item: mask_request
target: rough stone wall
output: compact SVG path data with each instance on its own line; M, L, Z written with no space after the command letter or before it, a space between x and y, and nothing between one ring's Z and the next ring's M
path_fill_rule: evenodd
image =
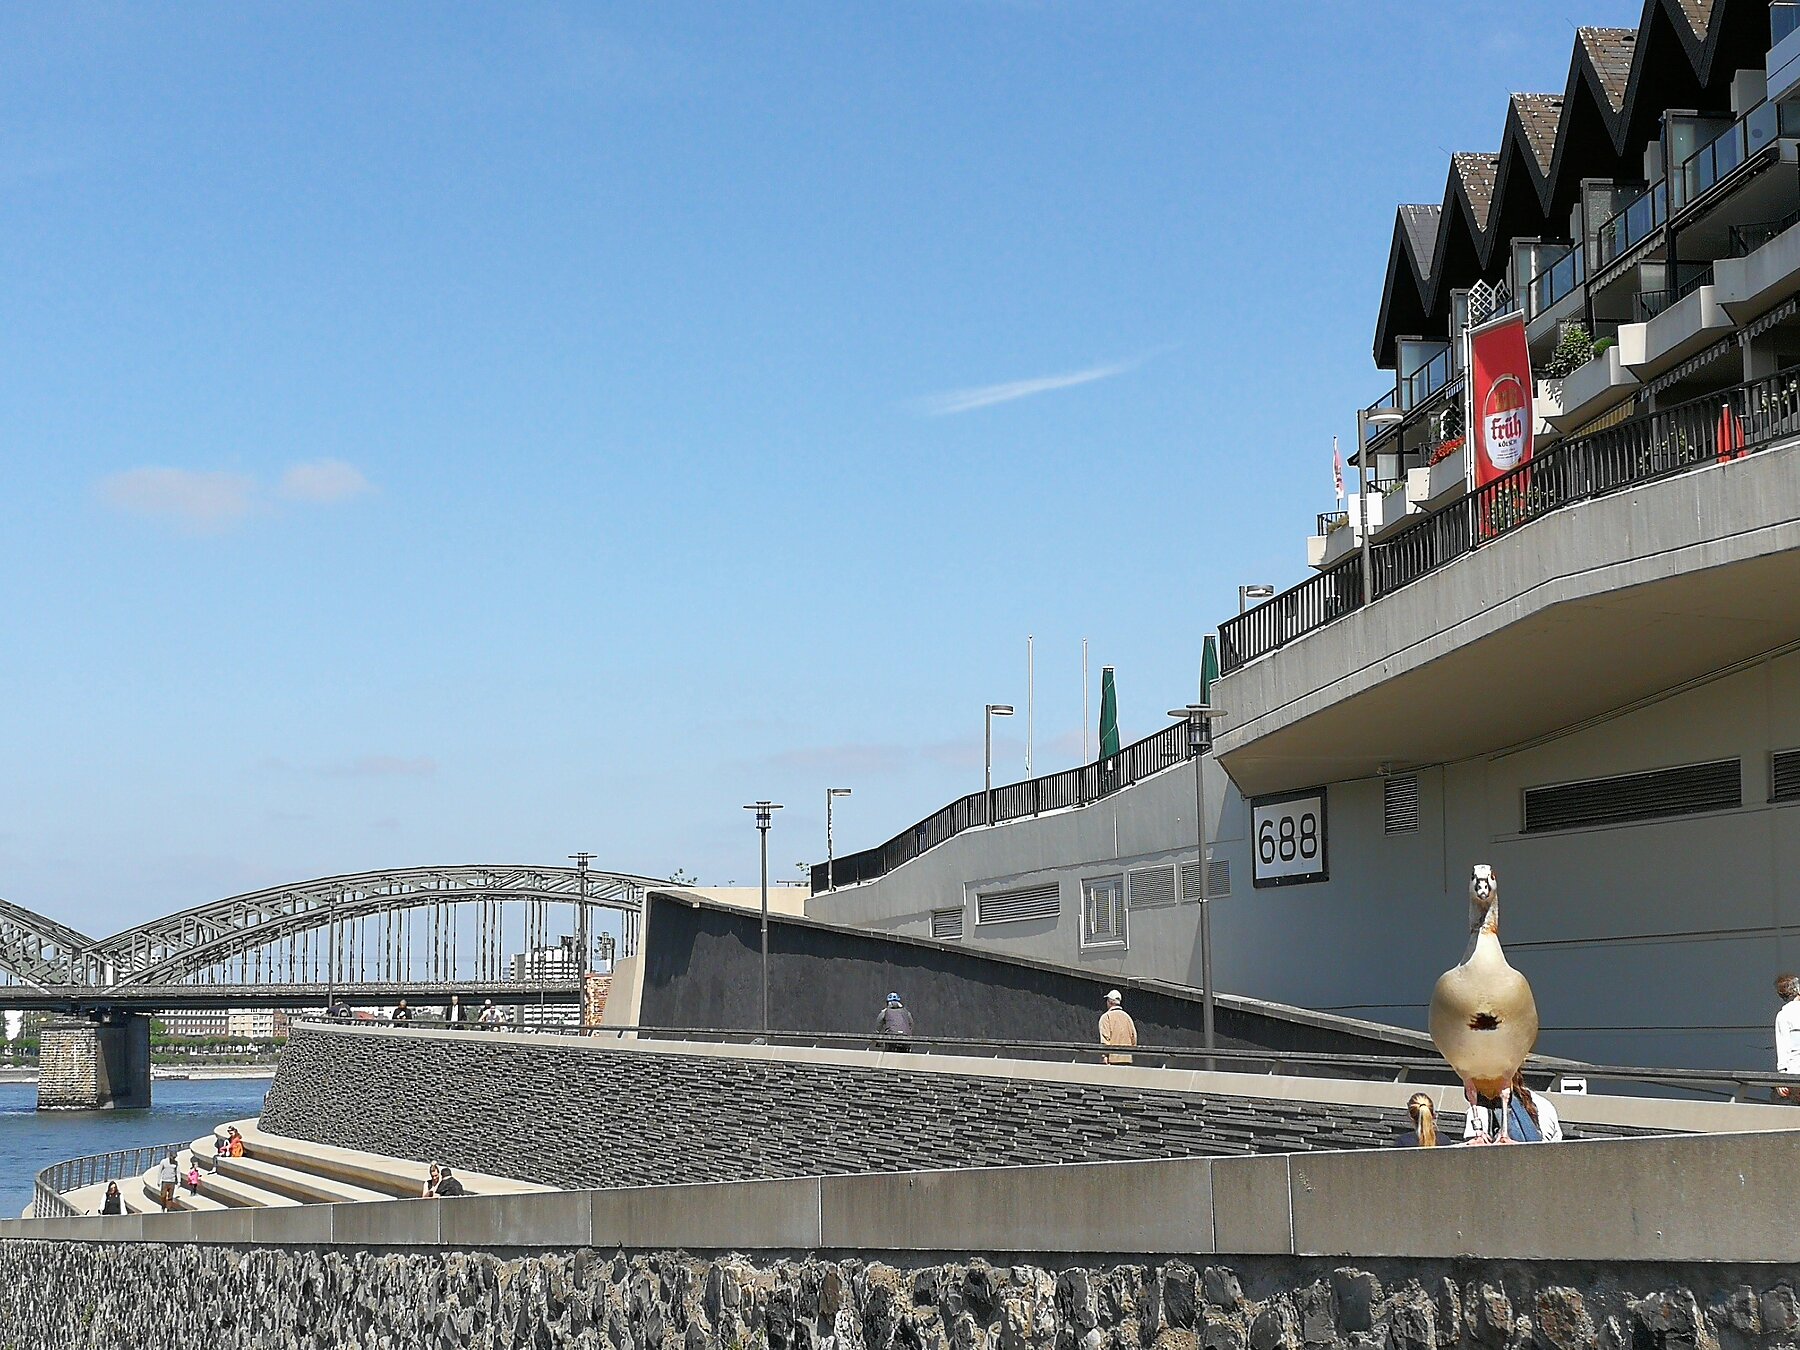
M99 1046L96 1028L86 1020L68 1021L57 1020L45 1024L40 1031L38 1098L40 1107L47 1109L91 1109L99 1103Z
M16 1241L0 1244L0 1348L64 1346L72 1350L387 1350L511 1349L730 1350L1179 1350L1795 1350L1800 1320L1792 1268L1394 1262L1357 1265L1285 1258L1250 1258L1229 1264L1083 1264L1054 1269L979 1261L910 1265L810 1258L764 1261L682 1254L393 1252Z

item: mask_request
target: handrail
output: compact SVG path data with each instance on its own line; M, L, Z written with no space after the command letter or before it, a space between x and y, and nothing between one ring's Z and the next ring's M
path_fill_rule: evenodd
M1496 480L1435 511L1417 516L1416 523L1371 549L1374 598L1379 599L1487 543L1563 507L1751 453L1800 436L1800 366L1562 442ZM1339 564L1219 625L1221 673L1228 673L1363 606L1358 557L1353 553Z
M129 1179L140 1176L158 1161L192 1146L190 1139L165 1144L147 1145L66 1159L39 1171L34 1181L33 1215L40 1218L78 1217L80 1213L65 1197L67 1193L99 1182Z
M1257 1071L1276 1077L1294 1065L1364 1071L1330 1076L1368 1079L1373 1072L1395 1082L1457 1081L1446 1061L1431 1055L1395 1055L1258 1048L1139 1045L1128 1049L1137 1067L1176 1067L1208 1062L1268 1066ZM1600 1065L1533 1054L1525 1063L1526 1076L1548 1082L1565 1077L1675 1089L1742 1101L1750 1091L1794 1085L1794 1076L1771 1072ZM876 1034L817 1031L759 1031L754 1029L584 1024L527 1028L524 1033L593 1038L632 1037L714 1044L762 1044L800 1048L864 1048L878 1053L892 1044ZM1086 1063L1121 1051L1090 1041L1021 1040L915 1035L903 1038L911 1053L964 1055L977 1051L988 1057ZM341 1020L319 1015L299 1020L330 1025Z
M829 868L835 887L872 881L969 828L1040 815L1044 812L1086 805L1187 759L1192 755L1185 723L1177 723L1120 749L1119 753L1073 769L994 787L991 791L971 793L928 816L881 845L855 853L834 857ZM818 894L827 890L827 864L818 863L811 866L811 893Z

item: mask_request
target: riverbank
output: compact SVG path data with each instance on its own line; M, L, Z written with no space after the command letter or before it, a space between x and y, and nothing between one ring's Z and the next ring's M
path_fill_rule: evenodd
M151 1067L152 1081L221 1081L251 1079L271 1079L275 1072L275 1064L205 1065L156 1064ZM21 1066L0 1068L0 1084L35 1084L39 1075L35 1067Z

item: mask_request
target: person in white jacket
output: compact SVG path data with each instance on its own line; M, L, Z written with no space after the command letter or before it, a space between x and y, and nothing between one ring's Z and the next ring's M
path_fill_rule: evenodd
M1562 1142L1563 1135L1555 1108L1548 1098L1532 1094L1519 1073L1515 1073L1511 1086L1513 1120L1506 1134L1507 1141ZM1467 1109L1463 1137L1466 1144L1490 1144L1501 1140L1498 1103L1479 1099Z
M1800 1075L1800 976L1790 972L1779 975L1775 982L1775 990L1784 1002L1775 1020L1776 1071L1781 1074ZM1800 1100L1795 1090L1787 1086L1775 1088L1776 1097L1791 1101Z

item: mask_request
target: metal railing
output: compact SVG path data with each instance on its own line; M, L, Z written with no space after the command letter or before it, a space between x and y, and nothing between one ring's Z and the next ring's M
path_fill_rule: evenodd
M1729 232L1728 257L1745 257L1771 241L1800 221L1800 211L1794 211L1776 220L1732 226Z
M1634 298L1634 315L1637 322L1647 322L1703 286L1711 283L1713 278L1712 265L1706 264L1690 268L1677 268L1688 271L1686 277L1673 287L1639 292Z
M1581 245L1573 245L1542 266L1530 283L1533 317L1546 311L1575 290L1585 278L1585 255Z
M1594 243L1596 269L1607 267L1631 252L1664 223L1666 206L1664 181L1659 180L1649 186L1604 222L1596 233Z
M191 1148L191 1139L170 1143L135 1147L68 1159L41 1170L34 1181L33 1215L40 1218L75 1217L82 1213L65 1198L67 1193L102 1182L136 1179L169 1156Z
M768 1045L795 1048L831 1048L883 1052L903 1043L911 1054L1029 1060L1056 1063L1091 1063L1105 1056L1130 1053L1135 1068L1202 1068L1215 1061L1223 1071L1279 1076L1301 1068L1332 1071L1309 1076L1365 1080L1451 1084L1458 1081L1449 1065L1435 1054L1337 1052L1238 1046L1209 1049L1193 1045L1139 1045L1125 1049L1103 1046L1094 1041L1022 1040L920 1035L889 1039L863 1032L795 1031L631 1025L586 1025L529 1027L529 1033L600 1039L636 1038L714 1044ZM1742 1101L1794 1083L1794 1076L1771 1072L1602 1065L1533 1054L1523 1066L1528 1081L1544 1085L1563 1077L1674 1090L1706 1097ZM330 1023L330 1017L307 1017L304 1021Z
M1453 349L1447 346L1400 379L1398 386L1398 407L1409 412L1424 403L1448 384L1455 373Z
M1334 511L1318 514L1316 524L1316 535L1325 536L1338 529L1346 527L1349 523L1349 513L1345 508Z
M1681 163L1670 180L1672 208L1678 212L1695 203L1781 137L1800 134L1800 110L1763 101Z
M1079 767L970 794L933 813L885 843L857 853L837 856L831 862L833 884L839 887L874 880L969 828L1030 817L1044 812L1089 804L1190 757L1186 723L1178 723L1122 748L1117 754ZM811 867L811 890L815 895L826 890L826 863L817 863Z
M1770 17L1771 49L1800 28L1800 4L1792 0L1771 0L1769 11Z
M1380 598L1492 540L1560 508L1800 437L1800 367L1796 367L1561 443L1495 481L1431 513L1389 540L1372 546L1373 598ZM1221 673L1227 673L1362 606L1358 558L1353 554L1335 566L1219 625Z

